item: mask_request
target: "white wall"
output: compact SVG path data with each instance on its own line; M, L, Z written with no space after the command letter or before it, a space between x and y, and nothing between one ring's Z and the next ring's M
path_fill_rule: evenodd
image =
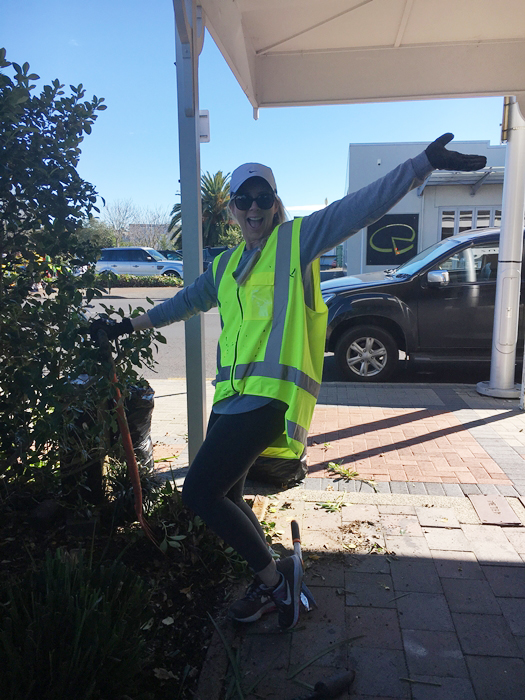
M500 206L502 199L502 185L494 184L481 186L473 197L470 193L471 189L470 185L427 185L419 198L417 194L417 189L407 194L389 213L398 214L419 214L418 252L438 241L441 237L440 207ZM383 176L402 162L421 153L429 143L378 143L376 144L350 144L348 163L348 192L353 192ZM381 269L381 266L366 265L366 230L363 229L345 243L345 256L348 275ZM449 148L463 152L486 155L488 166L503 166L505 159L505 146L491 146L489 141L479 141L457 142L453 141Z

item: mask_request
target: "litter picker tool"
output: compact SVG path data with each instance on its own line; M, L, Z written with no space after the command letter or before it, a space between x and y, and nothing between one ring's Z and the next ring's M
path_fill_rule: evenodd
M303 564L301 545L299 525L296 520L291 520L291 530L294 553L298 556L304 569L304 562ZM303 607L307 612L314 608L318 608L314 597L303 580L301 588L300 600Z

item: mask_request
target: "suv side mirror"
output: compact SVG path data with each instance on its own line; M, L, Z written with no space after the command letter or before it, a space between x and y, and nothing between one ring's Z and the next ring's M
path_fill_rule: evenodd
M427 272L427 281L429 285L438 286L445 286L449 284L450 279L448 270L435 270Z

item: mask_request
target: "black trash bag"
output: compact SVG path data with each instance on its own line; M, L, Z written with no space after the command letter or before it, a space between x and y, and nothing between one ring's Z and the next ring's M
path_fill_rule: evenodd
M306 461L306 449L300 459L287 459L259 456L250 469L247 478L262 483L274 485L284 488L289 488L300 483L307 476L308 472Z
M138 465L143 469L150 472L154 468L153 445L151 437L151 426L154 403L154 391L148 384L146 387L140 386L129 386L129 394L125 401L125 410L133 446Z

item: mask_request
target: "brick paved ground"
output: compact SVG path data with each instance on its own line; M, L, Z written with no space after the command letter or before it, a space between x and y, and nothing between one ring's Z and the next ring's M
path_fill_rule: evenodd
M397 697L418 700L521 700L525 695L525 528L482 526L467 499L445 498L440 501L430 496L411 497L411 503L401 503L408 497L380 494L366 496L370 502L362 504L363 494L297 491L283 493L269 501L271 517L280 533L275 548L290 548L289 523L293 517L301 524L306 580L320 608L302 616L293 633L279 634L275 615L269 615L254 624L234 627L226 621L222 623L227 642L238 658L238 671L246 700L290 700L306 693L295 681L311 684L338 671L356 670L356 677L349 697L364 700L390 700ZM228 687L227 664L223 658L219 681L213 664L204 669L197 698L201 700L219 699L221 686ZM328 502L345 504L333 512L325 508ZM518 509L525 525L525 508Z
M376 490L382 492L460 496L471 494L525 496L525 413L519 409L518 400L504 400L480 396L473 387L465 385L363 385L339 383L323 385L310 430L308 456L309 476L305 488L326 488L329 479L341 490ZM355 485L343 482L328 468L330 464L357 472Z
M515 401L479 396L473 387L462 385L361 385L336 383L323 385L310 433L309 476L301 485L286 491L250 484L251 493L269 494L267 520L275 521L274 545L284 553L290 549L289 523L293 517L301 523L307 582L318 601L318 609L303 615L295 631L283 634L277 630L275 614L238 629L222 618L218 621L230 653L234 655L245 700L290 700L308 694L304 686L339 671L355 670L356 676L350 695L354 700L523 700L525 694L525 415ZM177 483L182 483L187 469L184 382L152 382L157 396L152 430L156 457L169 457L180 451L178 460L169 460ZM197 700L220 700L233 685L223 641L215 634L200 679ZM483 526L466 494L504 495L522 527ZM359 473L350 482L326 470L330 461ZM208 407L212 389L208 386Z
M446 409L359 407L343 405L319 405L309 437L308 463L310 475L320 477L331 476L325 468L330 461L354 470L363 478L383 482L396 481L458 483L511 484L509 478L454 414Z

